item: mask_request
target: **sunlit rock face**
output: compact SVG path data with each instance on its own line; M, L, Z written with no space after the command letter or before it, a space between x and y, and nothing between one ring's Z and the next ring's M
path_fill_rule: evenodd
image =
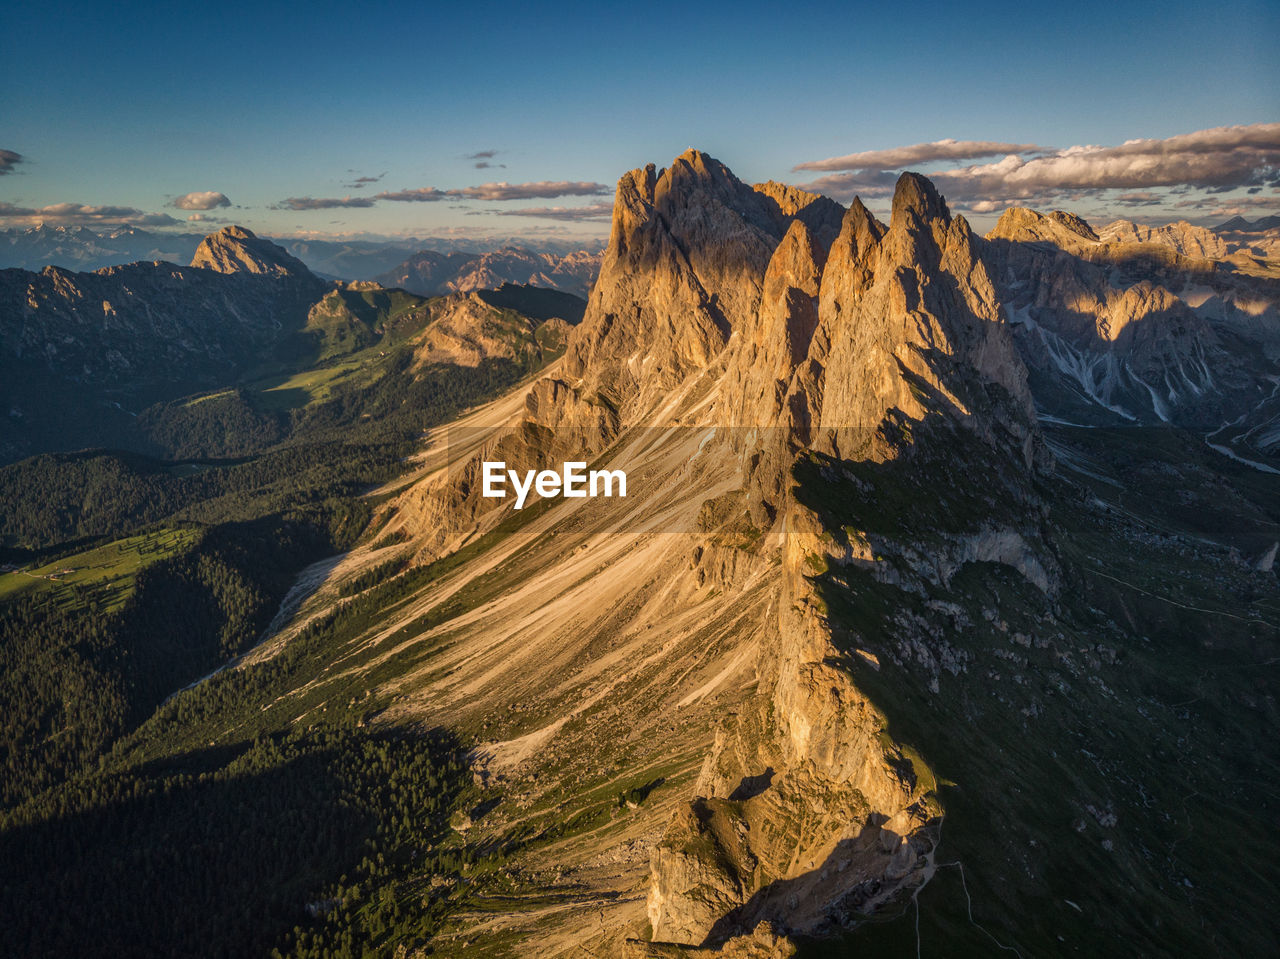
M218 232L207 236L197 249L190 266L214 270L218 272L308 276L309 272L303 263L272 242L259 237L241 226L229 226Z

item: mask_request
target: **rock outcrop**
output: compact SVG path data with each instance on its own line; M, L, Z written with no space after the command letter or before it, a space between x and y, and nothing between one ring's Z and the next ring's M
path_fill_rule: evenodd
M931 183L918 175L906 174L898 182L889 228L874 221L859 203L852 207L824 274L820 305L824 324L815 335L825 373L819 425L828 433L831 453L857 455L857 443L881 444L876 456L886 454L882 441L858 434L878 430L890 414L916 420L942 409L989 438L998 426L1011 432L1030 463L1034 414L1024 368L1009 334L996 293L978 253L974 235L963 217L952 218ZM840 433L848 434L856 448L841 449Z
M928 879L940 812L927 767L894 745L882 715L850 678L812 572L834 559L827 519L794 492L796 458L818 454L841 460L885 461L916 456L915 443L931 444L956 428L1018 472L1034 463L1039 439L1024 371L971 232L962 218L953 219L928 180L908 173L898 183L890 225L881 224L855 200L828 255L802 222L794 222L768 262L758 315L733 338L716 416L739 428L730 433L746 460L753 519L781 532L782 600L779 604L776 645L762 649L758 668L763 699L758 714L743 716L720 737L698 783L698 798L675 816L654 855L649 911L655 938L707 946L736 941L767 920L810 935L877 909ZM1047 587L1048 578L1016 532L975 534L955 550L957 564L980 558L1023 565Z
M660 171L651 166L625 174L618 184L610 239L584 323L566 355L565 373L582 381L584 389L605 394L626 414L648 410L656 400L695 371L706 370L720 354L734 330L751 321L759 306L764 270L781 236L775 204L737 179L719 162L692 149L676 159L670 168Z
M458 293L446 297L436 305L432 321L421 334L414 337L414 368L436 364L447 364L474 367L486 360L534 361L540 359L540 346L545 343L551 353L563 350L572 327L565 319L552 317L540 323L522 314L497 308L477 293Z
M823 248L829 248L840 231L845 210L836 202L827 197L805 191L793 186L770 180L753 186L755 190L776 204L776 218L782 227L792 220L800 220Z

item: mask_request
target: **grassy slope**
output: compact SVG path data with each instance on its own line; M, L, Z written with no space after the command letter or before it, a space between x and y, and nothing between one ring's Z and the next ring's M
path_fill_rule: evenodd
M133 593L134 582L139 571L152 563L180 553L192 544L196 534L190 530L178 528L162 529L113 541L39 565L23 567L0 575L0 604L24 595L37 595L61 606L81 601L74 587L88 587L102 596L93 598L95 612L118 610Z

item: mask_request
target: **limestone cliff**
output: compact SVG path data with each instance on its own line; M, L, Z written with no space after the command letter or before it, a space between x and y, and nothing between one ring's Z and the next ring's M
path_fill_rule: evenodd
M907 173L899 180L887 231L856 204L851 209L824 276L821 297L823 324L814 339L820 350L826 348L824 387L819 423L827 433L832 453L855 454L860 443L881 444L880 454L888 453L882 442L857 431L878 430L890 414L915 419L944 408L969 427L994 439L994 429L1007 429L1030 463L1034 414L1024 368L1005 325L1003 313L967 222L961 217L952 218L929 180Z
M631 171L619 180L608 247L582 323L572 333L561 369L548 374L554 385L536 384L519 427L497 441L507 463L552 461L552 446L592 456L600 452L622 426L669 426L677 421L673 410L660 415L657 410L679 388L700 379L707 390L724 369L726 347L735 331L756 324L768 265L787 229L810 214L819 227L832 202L800 191L758 191L741 182L719 161L691 149L660 171L653 166ZM447 478L410 494L403 506L403 513L432 530L422 547L427 554L444 549L461 533L476 528L477 518L498 506L479 497L474 465L461 464L461 486ZM586 429L583 435L572 436L564 424ZM556 404L533 400L539 395L555 395ZM560 408L574 411L567 419L554 410ZM546 433L565 427L560 436Z
M840 231L844 212L841 206L829 198L802 190L796 187L770 180L753 186L757 192L776 203L775 217L782 226L792 219L800 220L823 248L829 248Z
M756 713L741 714L719 737L689 807L677 813L655 853L648 912L656 940L744 949L759 922L810 935L875 910L929 879L940 813L929 769L894 743L878 710L852 680L812 572L838 562L858 562L859 550L837 549L826 517L797 493L797 463L814 454L847 461L927 457L951 429L959 429L1016 473L1032 465L1039 436L1023 369L967 223L951 216L928 180L908 174L899 181L890 225L879 223L855 200L827 257L803 223L794 223L768 263L759 314L732 339L717 415L749 463L747 494L756 521L778 531L783 588L774 643L762 647L757 668L762 696ZM985 554L1001 563L1019 560L997 548ZM965 562L964 547L956 543L956 565ZM1025 545L1017 533L1000 535Z
M627 414L639 414L692 373L709 369L734 332L754 320L762 294L764 271L791 218L781 211L777 201L739 181L722 163L691 149L660 171L651 166L629 172L619 181L609 243L584 323L566 355L565 374L581 380L584 389L604 393Z

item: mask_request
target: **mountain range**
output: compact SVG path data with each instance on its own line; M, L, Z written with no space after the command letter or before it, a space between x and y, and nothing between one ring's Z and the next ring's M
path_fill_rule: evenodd
M1262 217L1252 222L1240 216L1236 216L1213 228L1216 233L1243 233L1264 232L1280 228L1280 216L1272 216Z
M509 285L495 291L432 298L385 290L373 282L336 283L320 279L283 248L235 225L203 238L186 268L163 262L141 262L77 274L51 265L39 272L0 269L0 380L0 399L8 415L0 435L0 454L8 461L35 452L104 444L152 449L137 429L148 420L147 408L204 390L248 384L260 391L316 363L331 364L338 357L364 356L383 337L425 336L432 361L473 366L484 360L516 360L538 336L550 336L552 317L580 318L583 302L568 294ZM489 327L506 316L524 318L493 333Z
M602 255L420 254L374 283L329 283L284 249L235 226L203 239L188 267L142 263L92 273L0 271L4 378L11 383L7 456L74 447L70 414L37 412L54 388L77 395L75 410L121 404L134 451L47 455L4 467L13 607L0 701L13 703L5 753L6 926L30 954L102 954L145 940L154 952L514 956L743 957L866 955L1268 955L1278 947L1275 809L1280 512L1280 261L1260 247L1192 226L1091 225L1071 213L1010 209L984 238L918 173L898 179L888 219L780 183L748 184L703 152L623 174ZM568 459L627 473L626 497L569 499L542 492L520 511L484 492L484 463L552 470ZM154 553L121 595L97 580L78 591L55 584L141 541ZM172 639L165 596L181 596L200 626ZM198 848L220 872L212 890L190 880L186 857ZM58 924L42 920L33 903L57 903ZM75 631L95 616L111 626L86 637ZM159 929L142 901L177 917Z
M559 290L585 299L596 277L602 255L580 251L560 256L548 253L535 253L516 247L505 247L482 254L460 252L444 253L429 250L420 252L375 279L384 286L401 288L423 295L436 295L447 292L497 288L504 283L530 285Z
M38 270L51 265L74 271L89 271L141 261L163 261L179 264L189 263L205 234L149 231L129 226L99 230L84 227L48 226L43 224L23 230L0 230L0 267ZM461 255L460 264L469 264L484 254L474 251L478 243L451 237L433 237L380 241L303 239L279 239L282 246L316 273L328 279L370 280L395 269L409 270L405 260L413 255ZM550 273L561 257L572 260L590 256L574 242L553 239L537 240L507 238L481 243L481 252L487 246L504 251L507 258L522 257ZM441 284L455 277L441 277ZM446 290L432 288L431 294Z

